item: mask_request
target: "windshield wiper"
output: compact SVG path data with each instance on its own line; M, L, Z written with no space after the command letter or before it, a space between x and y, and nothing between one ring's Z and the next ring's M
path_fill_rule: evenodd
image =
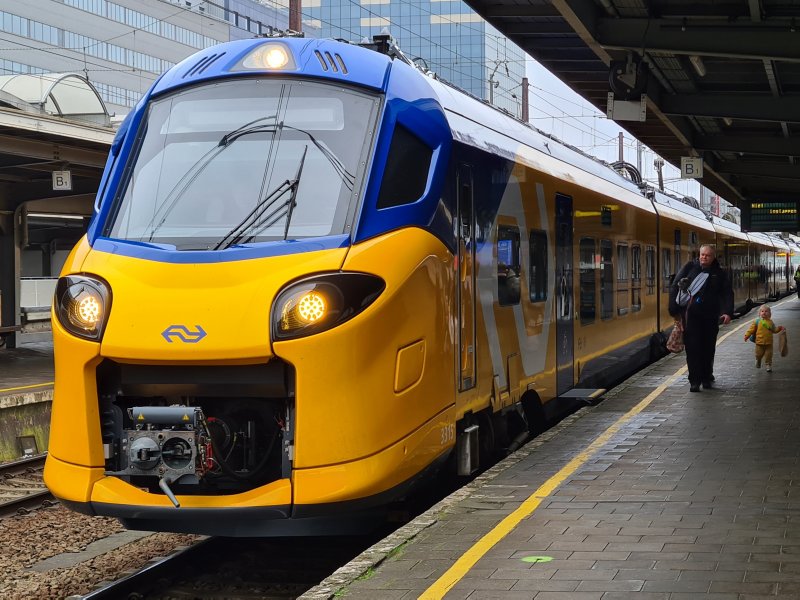
M286 125L286 129L295 131L306 135L309 139L320 151L332 166L348 190L352 191L355 183L355 176L349 172L341 161L334 152L329 149L324 143L316 139L312 134L305 130Z
M160 219L150 232L149 241L153 240L156 232L164 223L176 205L205 167L223 151L237 140L244 136L257 133L271 133L273 141L276 135L283 130L292 130L305 135L328 161L347 189L352 191L355 184L355 176L348 171L340 159L322 142L305 130L286 125L283 121L273 124L261 122L277 119L274 114L247 123L223 136L218 143L189 169L167 195L164 202L144 229L147 230L160 216ZM220 241L215 248L228 247L235 242L225 245L227 239L256 224L259 217L279 198L292 188L288 179L264 198L249 215ZM275 223L284 213L274 216L271 212L266 218L276 216L270 223L258 225L258 232ZM300 167L301 170L308 147L306 145ZM258 208L263 206L263 210L259 212ZM278 210L285 205L278 205ZM288 228L284 240L288 236ZM255 220L250 219L255 214Z
M269 115L252 121L222 136L218 144L214 146L193 164L169 192L161 205L145 228L145 231L152 226L148 240L152 241L156 232L164 223L179 201L206 166L235 141L243 136L263 131L271 131L274 135L282 128L283 124L271 125L267 128L263 125L254 125L263 121L273 121L277 119L277 115ZM158 223L154 225L159 218Z
M214 246L214 250L225 249L240 243L247 243L254 239L259 232L271 226L285 216L286 220L283 239L287 239L292 215L296 202L297 194L306 156L308 151L308 146L305 146L294 180L286 180L264 197L243 220L233 228ZM276 204L288 191L292 193L285 203ZM243 237L243 233L251 231L247 237Z
M242 136L254 133L265 132L274 134L280 129L291 130L305 135L319 150L322 155L326 158L348 190L352 191L355 181L355 176L347 170L343 163L336 155L325 143L315 138L309 131L291 126L281 122L275 126L263 124L247 128L247 125L228 134L221 139L219 144L220 146L224 143L228 144Z
M307 144L304 148L303 154L295 177L288 206L284 234L284 240L288 239L288 234L291 220L296 203L297 194L306 156L308 151L308 147ZM247 241L253 238L260 229L258 229L251 234L247 239Z
M267 126L265 124L255 125L257 123L261 123L265 121L273 121L277 119L277 115L269 115L254 120L245 124L238 128L222 136L218 144L219 147L224 147L229 145L242 136L267 130ZM278 127L282 126L281 122Z

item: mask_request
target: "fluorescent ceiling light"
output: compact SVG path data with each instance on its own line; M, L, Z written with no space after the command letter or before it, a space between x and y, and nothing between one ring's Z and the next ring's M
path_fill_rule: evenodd
M87 217L80 215L69 214L47 213L31 213L33 212L27 214L28 217L42 218L59 219L66 219L81 220Z
M706 74L706 68L700 56L694 55L689 56L689 60L697 73L700 77L704 77Z

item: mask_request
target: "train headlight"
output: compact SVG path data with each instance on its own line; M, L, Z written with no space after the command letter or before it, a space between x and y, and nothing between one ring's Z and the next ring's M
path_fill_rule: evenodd
M110 289L107 283L97 277L81 275L70 275L59 279L56 288L54 302L54 312L60 324L72 334L82 338L97 341L101 339L111 301Z
M296 69L296 64L288 46L279 42L268 42L257 47L247 54L233 70L285 70Z
M287 332L297 330L320 321L325 318L329 304L326 300L325 295L316 289L306 291L300 290L295 294L291 294L282 305L279 326L280 332Z
M326 310L326 304L323 296L315 291L313 291L303 295L299 300L297 306L297 312L301 319L307 323L312 323L324 317Z
M334 273L314 276L292 283L277 296L272 308L272 338L277 341L311 335L337 326L352 318L369 306L385 288L385 282L378 277L361 273Z

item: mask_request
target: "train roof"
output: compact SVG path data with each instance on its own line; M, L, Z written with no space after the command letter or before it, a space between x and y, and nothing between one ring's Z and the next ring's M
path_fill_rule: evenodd
M715 215L710 215L710 219L716 232L743 240L748 240L746 233L742 231L740 225L734 222L722 218Z
M660 190L653 190L653 199L656 206L656 211L661 215L666 216L681 221L686 222L700 229L711 231L713 227L706 213L701 209L691 205L676 197L659 191Z
M150 94L156 95L186 85L214 79L225 76L251 76L255 74L298 75L355 85L374 90L383 90L392 64L391 59L384 54L368 51L356 45L334 40L292 37L270 37L231 41L223 43L198 51L171 68L159 78L150 90ZM244 62L246 58L257 52L259 47L268 45L282 46L288 50L291 61L287 66L272 69L262 66L249 66Z
M608 165L589 155L552 137L488 104L438 79L427 78L446 114L455 140L521 162L555 176L595 190L646 210L653 211L652 205L637 184L619 174ZM586 175L586 181L575 175L581 172Z
M759 243L766 246L775 247L774 236L766 233L760 232L745 232L749 240L756 243Z
M790 245L786 239L780 235L776 234L768 234L772 242L776 249L788 251L790 249Z

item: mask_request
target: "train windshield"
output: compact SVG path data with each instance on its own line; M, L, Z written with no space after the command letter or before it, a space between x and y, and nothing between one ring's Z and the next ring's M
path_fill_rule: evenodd
M215 250L243 244L347 233L375 125L378 97L341 87L305 81L239 79L192 88L153 102L125 183L105 235L111 238L170 245L182 250Z

